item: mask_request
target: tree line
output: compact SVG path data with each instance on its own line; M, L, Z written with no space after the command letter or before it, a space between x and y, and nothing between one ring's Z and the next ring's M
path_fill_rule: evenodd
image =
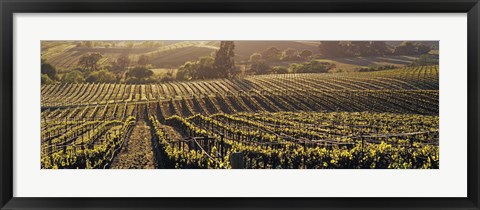
M428 53L433 49L429 46L416 42L411 42L407 41L395 47L390 46L384 41L349 41L345 42L339 41L325 41L320 43L318 49L320 54L325 57L351 57L360 56L364 57L369 56L397 55L420 55Z
M179 67L177 74L177 79L182 80L204 79L215 78L231 78L235 73L236 69L234 57L235 55L234 51L235 45L233 41L221 41L219 49L216 51L214 56L209 56L201 57L197 60L192 61L188 61L184 64Z
M81 56L77 64L78 67L60 76L55 67L42 58L41 65L41 78L42 84L50 84L56 81L67 83L82 83L86 82L93 83L109 83L118 82L137 83L154 82L153 74L154 75L153 71L149 70L148 65L149 58L145 55L140 56L133 67L130 67L132 60L126 55L122 55L108 65L99 66L99 62L103 57L103 55L97 52L93 52Z

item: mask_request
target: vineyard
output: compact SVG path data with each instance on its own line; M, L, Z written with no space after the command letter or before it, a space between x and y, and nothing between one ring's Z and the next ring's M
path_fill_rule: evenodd
M246 76L240 78L203 80L149 84L60 84L44 85L41 89L42 100L41 115L41 168L183 168L229 168L274 169L278 168L299 169L343 168L439 168L439 66L423 66L371 72L358 72L327 74L289 74Z

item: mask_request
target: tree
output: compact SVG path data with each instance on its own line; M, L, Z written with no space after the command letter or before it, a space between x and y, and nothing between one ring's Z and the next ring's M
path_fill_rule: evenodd
M137 62L139 66L145 66L147 65L149 61L149 57L145 55L141 55L138 60L138 62Z
M41 85L45 85L52 84L55 82L46 74L41 74Z
M117 64L120 69L121 70L125 70L128 66L130 62L130 60L128 56L129 55L121 55L116 61Z
M290 48L282 52L280 60L281 59L283 61L290 61L299 60L300 58L299 54L297 53L299 52L293 49Z
M288 72L288 68L284 66L275 66L270 69L270 73L277 74L287 74Z
M166 73L162 75L155 75L156 78L154 78L158 81L163 82L167 82L174 81L174 74L173 70L168 70L167 73Z
M46 61L42 59L41 66L41 74L45 74L52 80L56 80L56 71L55 67L50 64L45 62Z
M395 48L394 53L396 55L418 55L428 53L431 49L432 48L428 46L420 43L408 42L403 42L403 43Z
M188 61L184 64L178 68L177 77L179 79L184 80L201 79L216 78L218 75L214 66L215 60L213 57L209 56L205 56L196 61Z
M371 53L371 46L369 41L351 41L349 45L348 46L348 54L352 55L353 56L369 56Z
M126 74L126 78L128 82L141 83L145 82L149 82L151 81L151 77L154 75L153 71L150 70L144 67L135 67L127 72Z
M109 72L108 70L102 69L103 70L92 72L90 73L86 80L87 82L94 83L92 82L101 83L111 83L116 82L117 79L114 73Z
M214 64L218 77L229 77L233 71L235 67L234 56L234 50L235 46L233 41L221 41L219 50L216 53Z
M82 56L79 61L79 65L82 66L82 70L85 71L95 71L97 68L97 63L100 59L104 58L103 57L100 53L96 52L94 53L87 54Z
M251 71L255 73L256 74L265 74L269 73L270 67L267 61L266 61L262 59L252 63L251 66Z
M215 78L216 76L216 74L214 64L215 60L213 57L209 56L204 56L206 57L201 57L197 62L195 66L196 70L196 73L195 78L198 79L202 79Z
M360 56L379 56L387 54L390 54L390 50L387 45L385 41L352 41L348 42L330 41L323 41L319 46L319 50L322 55L328 57L337 57Z
M410 66L423 66L438 65L439 61L437 56L435 55L424 54L420 56L419 55L418 59L417 59L410 64Z
M310 58L311 58L311 57L313 54L313 52L309 50L303 50L299 55L302 59L306 60Z
M314 60L312 60L312 61L300 64L295 63L291 64L289 68L289 72L294 73L326 73L331 67L332 66L328 63L325 63Z
M280 60L280 57L282 52L277 48L273 46L272 46L268 48L261 53L262 54L262 58L268 61L276 61Z
M395 48L394 53L394 54L399 55L412 55L416 53L416 48L413 42L403 42L403 43Z
M62 78L62 82L67 83L81 83L85 82L85 79L82 73L83 72L81 72L77 70L73 70L65 74Z
M182 80L191 80L195 78L196 76L196 62L194 61L187 61L187 62L178 68L177 77L177 79Z
M379 56L385 55L391 53L389 48L388 47L387 43L384 41L372 41L371 44L372 51L374 55Z
M319 51L323 56L330 57L340 57L345 55L345 46L344 46L338 41L322 41L319 46Z

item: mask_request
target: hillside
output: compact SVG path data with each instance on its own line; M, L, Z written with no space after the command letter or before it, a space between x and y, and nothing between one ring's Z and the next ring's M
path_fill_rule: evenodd
M140 56L147 56L152 69L175 69L186 62L198 59L200 57L214 55L219 46L220 41L96 41L94 46L90 46L80 45L82 41L43 41L41 45L42 51L41 57L48 63L52 64L56 68L60 75L66 72L79 68L79 59L85 55L96 52L102 54L103 58L99 60L97 64L99 68L107 68L121 56L128 56L130 60L129 66L136 66ZM380 56L376 57L349 57L343 58L317 59L318 61L331 63L337 66L330 72L352 71L356 71L361 68L366 68L370 66L391 66L400 67L408 65L419 56ZM309 50L315 54L318 53L318 41L245 41L235 41L235 59L237 63L241 63L249 59L250 55L256 52L261 52L270 47L275 47L282 51L290 48L298 51ZM284 66L288 67L291 63L298 63L303 61L276 61L269 64L271 66ZM394 46L400 45L403 41L388 41L387 44ZM433 45L438 46L438 41L421 42L426 45Z
M163 46L153 47L140 47L142 46L128 47L118 43L116 47L105 47L106 45L91 47L77 47L78 42L71 42L67 41L59 42L52 42L46 41L42 43L42 58L53 65L62 72L74 69L78 67L78 62L81 56L89 53L98 52L105 57L99 62L100 66L107 65L115 60L122 55L128 55L134 63L142 55L150 56L150 63L157 67L168 67L181 65L188 61L197 59L197 58L210 55L218 49L220 41L162 41ZM315 42L289 41L236 41L235 51L237 60L241 60L248 59L251 54L262 51L269 47L274 46L281 50L291 48L297 50L302 50L307 49L315 52L317 47Z

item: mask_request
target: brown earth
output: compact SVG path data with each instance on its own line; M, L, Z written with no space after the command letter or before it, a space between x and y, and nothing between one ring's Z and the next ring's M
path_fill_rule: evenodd
M126 138L123 146L119 153L112 162L111 169L152 169L157 168L155 161L153 149L151 140L152 138L150 130L151 129L145 122L141 121L134 126L131 135Z

